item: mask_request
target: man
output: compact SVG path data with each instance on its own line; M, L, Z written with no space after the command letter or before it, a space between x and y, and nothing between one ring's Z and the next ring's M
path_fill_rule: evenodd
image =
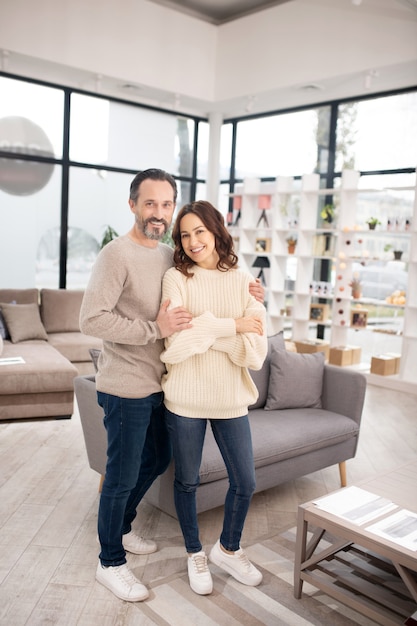
M164 472L170 462L171 448L165 422L161 379L166 369L160 358L164 338L191 326L191 316L184 307L169 309L169 300L160 305L162 277L172 263L173 249L159 242L169 229L176 203L177 189L174 177L159 169L148 169L137 174L131 183L129 205L136 219L129 232L106 245L97 257L84 297L80 314L81 332L103 339L103 349L99 358L96 382L98 402L103 409L108 443L106 472L101 493L98 516L98 532L101 549L95 578L120 598L127 601L141 601L148 597L148 591L129 569L126 560L126 551L136 554L149 554L157 550L156 544L137 535L131 527L139 503L157 476ZM254 283L251 292L263 301L263 287Z

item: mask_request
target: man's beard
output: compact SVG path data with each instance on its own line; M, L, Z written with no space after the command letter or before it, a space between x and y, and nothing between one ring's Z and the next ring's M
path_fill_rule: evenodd
M138 227L148 239L153 240L160 241L164 236L167 232L169 228L169 224L166 220L162 219L157 220L161 225L162 223L164 227L162 231L159 229L150 226L150 222L155 220L155 218L149 218L143 221L141 217L136 215L136 223Z

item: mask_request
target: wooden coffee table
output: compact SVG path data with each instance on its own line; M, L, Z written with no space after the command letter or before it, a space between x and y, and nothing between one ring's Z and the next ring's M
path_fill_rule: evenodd
M312 501L299 505L294 573L294 596L301 599L303 581L307 582L334 598L384 626L402 625L417 609L417 552L368 531L366 527L396 512L386 513L363 525L357 525L320 508ZM417 460L397 469L357 485L362 489L388 499L403 509L417 513Z

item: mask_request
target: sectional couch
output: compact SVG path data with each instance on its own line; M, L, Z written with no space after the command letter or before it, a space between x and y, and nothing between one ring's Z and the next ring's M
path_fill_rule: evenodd
M357 447L366 388L366 377L355 370L324 364L324 353L302 354L291 352L286 349L281 333L268 339L268 355L261 370L251 373L259 392L258 400L249 410L255 461L257 492L335 464L339 465L341 485L346 486L346 460L354 457ZM76 377L74 384L90 467L104 476L106 464L106 434L103 424L103 412L97 403L94 375ZM210 428L208 428L204 445L200 476L200 485L197 492L197 506L199 513L223 504L228 485L227 473ZM173 495L174 466L172 462L165 474L157 479L146 495L146 500L166 513L176 517Z
M40 289L0 289L0 420L39 418L44 417L69 418L73 414L74 402L74 393L73 382L76 376L93 372L94 368L89 352L93 348L101 348L101 340L82 334L79 329L79 313L83 294L82 290Z

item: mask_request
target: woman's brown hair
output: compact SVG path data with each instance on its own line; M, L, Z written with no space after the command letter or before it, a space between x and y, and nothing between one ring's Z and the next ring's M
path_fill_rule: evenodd
M195 264L185 253L182 246L180 224L183 217L188 214L192 213L199 217L205 226L215 237L215 247L219 257L217 268L221 271L227 271L237 266L238 258L233 249L233 240L224 223L224 219L221 213L210 203L206 201L195 201L183 206L179 212L176 218L172 233L172 237L175 245L174 254L174 264L176 268L187 277L193 276L193 273L189 271Z

